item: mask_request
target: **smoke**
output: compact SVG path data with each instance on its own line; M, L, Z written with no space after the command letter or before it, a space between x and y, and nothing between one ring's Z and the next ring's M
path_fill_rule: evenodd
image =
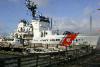
M88 18L84 18L76 20L75 19L63 18L65 17L61 18L58 17L59 18L55 17L57 18L54 18L53 25L53 29L55 30L59 30L61 32L67 31L80 32L89 32L90 29L89 20Z
M72 19L65 17L54 17L54 21L55 19L54 24L54 29L59 29L61 31L67 31L80 32L90 32L90 18L89 18L91 14L93 16L92 23L92 30L93 32L97 32L97 30L100 30L100 26L99 22L100 22L99 18L95 17L96 15L97 17L98 13L94 16L94 15L95 12L92 10L94 9L88 6L83 9L83 14L81 18L79 17L81 19L74 20L76 19ZM96 18L98 19L95 19Z
M93 8L92 8L88 6L84 8L84 15L91 15L93 12Z
M78 20L66 18L63 17L62 19L58 17L58 20L57 18L57 17L53 19L53 29L55 30L59 30L62 34L64 31L68 31L79 32L84 32L82 33L86 32L90 32L90 22L89 18L86 18L86 17L78 19ZM92 32L100 32L100 23L99 25L100 19L93 19L92 24Z
M61 32L68 31L72 31L76 28L78 27L76 22L77 21L66 18L62 17L64 18L57 17L59 18L55 17L57 18L54 18L53 29L55 30L59 30Z

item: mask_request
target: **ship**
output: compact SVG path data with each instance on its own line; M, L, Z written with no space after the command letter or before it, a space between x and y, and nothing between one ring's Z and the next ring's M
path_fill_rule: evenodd
M52 49L52 52L54 49L54 51L58 50L56 51L60 50L58 51L62 50L61 51L66 49L66 47L66 46L61 45L61 41L65 38L66 38L68 34L75 34L74 32L66 31L62 34L54 33L53 34L52 27L52 21L49 17L41 16L43 15L38 15L36 9L37 9L37 5L33 2L30 0L26 0L26 6L31 13L32 15L32 21L30 23L25 20L24 19L20 20L19 24L17 26L16 32L13 33L12 37L13 38L5 41L9 44L10 44L10 46L16 47L27 46L27 45L32 47L34 47L29 50L32 50L34 53L33 48L43 49L47 51L49 51L46 49ZM99 39L99 35L89 34L82 34L78 33L77 37L72 41L70 46L79 45L89 45L95 49L97 44L98 44ZM68 49L70 47L68 46L67 46Z

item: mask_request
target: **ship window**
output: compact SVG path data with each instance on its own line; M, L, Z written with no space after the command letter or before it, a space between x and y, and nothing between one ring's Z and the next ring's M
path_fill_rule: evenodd
M45 41L47 40L42 40Z
M79 39L76 39L76 43L78 40Z
M55 39L51 39L50 41L55 41Z
M16 40L19 42L21 40Z
M25 38L25 35L23 35L23 38Z
M44 33L47 35L47 32Z
M43 37L43 32L41 32L41 37Z
M56 41L60 41L60 39L56 39Z
M48 41L48 39L45 40Z
M22 30L22 26L20 29L20 32L22 32L23 28Z
M49 22L49 18L47 18L43 16L39 16L40 18L40 22L43 22L41 21L45 22Z

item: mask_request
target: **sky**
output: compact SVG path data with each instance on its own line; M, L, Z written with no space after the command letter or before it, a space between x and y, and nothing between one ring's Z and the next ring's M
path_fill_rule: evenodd
M92 15L92 30L95 31L100 31L100 11L96 9L100 8L100 0L31 0L33 1L37 4L38 8L37 11L38 13L51 18L53 19L53 29L55 30L57 29L61 31L61 32L66 31L84 32L88 32L90 27L89 24L90 20L89 19L90 15ZM30 22L31 22L32 17L30 11L29 12L25 5L25 0L0 0L0 33L3 32L1 33L8 32L6 33L11 32L12 32L16 30L17 26L17 25L21 19L25 19Z

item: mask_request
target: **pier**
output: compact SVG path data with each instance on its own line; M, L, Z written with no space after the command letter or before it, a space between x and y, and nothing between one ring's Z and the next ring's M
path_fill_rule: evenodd
M63 67L63 65L68 64L72 64L70 63L77 64L75 63L80 64L82 63L80 62L79 61L83 58L85 58L94 54L94 51L92 47L85 45L83 46L78 46L77 45L78 49L75 49L63 51L56 52L46 53L36 53L25 55L22 54L17 52L13 52L7 51L9 52L5 51L0 51L0 67L53 67L57 66L58 67L58 66Z

